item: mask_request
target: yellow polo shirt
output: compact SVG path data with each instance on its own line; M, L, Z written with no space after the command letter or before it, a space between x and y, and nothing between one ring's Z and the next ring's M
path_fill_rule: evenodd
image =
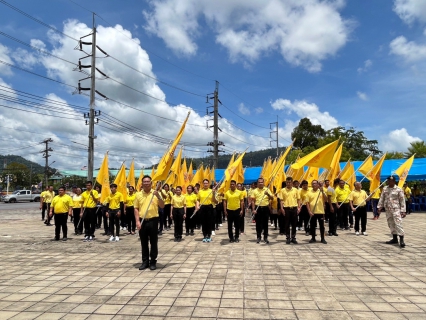
M307 195L307 200L308 200L311 211L315 214L325 214L324 207L324 203L321 191L318 189L316 192L312 190Z
M227 209L230 210L237 210L241 208L241 200L245 199L244 198L244 193L238 190L232 191L233 190L229 190L225 192L224 198L227 202Z
M348 197L351 191L350 190L350 189L345 188L341 189L340 186L336 187L335 192L336 197L336 201L340 203L342 202L344 203L348 203L349 201Z
M45 191L44 198L44 202L49 203L51 203L53 199L55 196L55 192L53 191Z
M120 209L120 202L123 202L123 194L117 191L113 194L112 193L107 197L106 202L107 203L109 203L109 209L116 210L116 209Z
M298 206L298 202L301 198L297 189L293 187L290 189L286 188L282 188L280 192L278 194L278 198L282 201L283 207L296 207Z
M354 206L365 206L366 204L366 200L368 196L364 190L356 191L358 190L354 190L350 193L349 198L349 200L352 201Z
M335 190L334 188L330 187L327 190L326 194L331 197L331 203L337 203L336 195Z
M306 205L307 201L308 201L307 198L307 194L310 192L309 189L305 190L302 188L298 190L299 192L299 197L302 203L302 205Z
M97 203L94 199L98 200L100 197L100 196L96 190L91 190L89 193L88 189L81 194L81 205L82 203L83 207L92 208L96 207Z
M171 199L173 195L174 194L170 191L168 191L168 192L163 189L161 192L162 197L165 205L171 204Z
M145 219L147 219L154 218L159 216L158 209L158 199L155 195L153 196L154 189L152 189L147 193L142 189L141 191L136 193L136 196L134 202L134 206L139 212L139 218L143 218L146 210L148 209L147 214L146 212ZM152 202L151 200L152 197ZM148 207L149 204L149 209Z
M43 204L45 201L45 197L44 199L45 193L47 191L42 191L40 194L40 199L41 197Z
M133 195L128 194L127 196L126 205L128 207L133 207L134 205L134 201L136 197L136 193L131 194Z
M176 195L173 195L171 199L171 205L175 208L183 208L185 203L185 196L181 194L180 196Z
M189 194L186 194L185 196L185 200L186 206L187 208L191 208L195 207L197 199L197 195L193 193Z
M275 213L273 212L277 213L278 207L278 197L274 195L273 199L269 202L271 202L271 206L273 211L270 213Z
M72 198L74 206L73 204L73 207L78 208L76 207L80 208L81 200L81 193L80 195L74 194Z
M212 194L212 189L209 188L205 190L204 189L200 189L197 195L197 200L199 201L200 205L209 205L213 204L212 200L213 192Z
M259 188L254 189L252 193L251 198L255 200L255 205L258 206L268 206L269 204L269 198L267 195L273 196L271 192L268 188L264 187L263 189L259 189Z
M69 209L73 207L73 202L72 198L69 195L65 194L63 196L59 196L59 195L54 197L51 203L51 207L53 207L54 213L57 214L68 213Z
M411 193L412 193L410 188L408 186L402 191L404 191L405 197L406 200L410 199L411 195Z
M378 199L376 200L380 199L381 193L381 192L380 188L376 190L372 196L372 199ZM372 191L374 191L373 189Z

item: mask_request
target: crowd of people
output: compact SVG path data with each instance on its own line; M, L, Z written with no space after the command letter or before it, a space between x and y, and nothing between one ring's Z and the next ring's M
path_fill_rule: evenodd
M63 233L62 241L67 241L67 221L69 215L73 223L75 235L84 235L83 241L89 242L95 240L95 231L103 226L105 236L112 242L120 241L120 232L125 232L129 235L135 235L137 230L141 241L142 263L139 270L149 269L155 270L158 253L158 238L165 231L174 228L174 242L181 242L185 231L185 237L193 237L196 229L200 229L203 236L202 242L207 243L211 242L216 231L227 221L229 242L239 243L240 234L244 234L245 214L250 215L250 221L255 224L257 245L262 241L268 245L269 225L281 235L286 236L286 244L297 244L297 230L311 237L310 243L317 242L316 237L319 228L320 243L327 244L325 233L326 223L328 223L328 236L338 236L337 231L354 231L356 235L367 236L367 202L372 200L375 221L384 210L388 224L393 238L385 243L392 244L399 244L401 248L405 247L402 219L406 214L407 188L402 189L397 186L394 177L388 177L386 187L377 190L370 196L363 190L360 182L356 182L352 191L344 180L324 181L313 180L310 184L305 180L299 182L287 177L280 190L266 186L263 178L259 178L247 191L242 184L232 180L228 190L219 192L219 185L210 183L208 179L203 179L202 184L188 185L184 194L181 186L172 187L167 184L152 186L151 176L143 176L141 189L137 193L133 186L128 186L126 198L118 191L116 184L110 184L110 193L101 204L101 187L94 186L90 180L86 182L84 192L74 185L71 193L67 195L65 187L60 187L56 197L51 185L41 193L40 207L43 221L49 227L54 216L55 230L54 241L59 241L61 228Z

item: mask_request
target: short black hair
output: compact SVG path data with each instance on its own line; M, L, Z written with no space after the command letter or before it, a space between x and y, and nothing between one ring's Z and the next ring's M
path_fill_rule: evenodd
M264 181L264 178L260 177L257 179L257 182L261 181L260 180Z
M293 181L293 178L292 177L288 177L287 176L286 181Z
M117 184L113 183L110 185L110 188L115 188L113 187L117 188Z
M210 182L209 179L203 179L203 184L206 180L208 183Z
M60 186L58 189L58 191L62 189L63 189L65 192L66 188L65 186Z
M85 185L86 184L87 185L88 184L93 185L93 182L91 181L86 181Z
M230 183L235 183L236 185L236 181L235 180L231 180Z
M147 178L149 178L150 181L152 181L152 178L148 175L144 175L142 179L142 181Z
M301 183L301 185L307 185L308 183L308 181L307 180L303 180Z

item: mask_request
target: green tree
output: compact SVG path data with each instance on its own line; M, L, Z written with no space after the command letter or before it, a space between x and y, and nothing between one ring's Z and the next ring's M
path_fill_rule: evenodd
M325 137L326 131L319 125L313 125L308 118L304 118L299 121L299 125L295 127L291 135L292 140L296 139L293 147L303 149L309 146L314 147L315 150L318 146L318 143L320 139Z
M418 158L425 158L426 156L426 146L424 141L415 141L410 143L410 145L412 146L408 147L408 150L405 154L406 157L411 157L414 153L416 154L415 157Z
M5 186L7 182L6 176L10 174L10 187L20 186L21 187L27 187L27 189L30 185L30 170L26 165L19 163L13 162L9 164L8 164L6 169L4 171L3 169L2 179L2 181L3 179Z
M393 151L395 152L387 152L385 159L387 160L390 159L404 159L405 157L404 153L403 152L399 152Z

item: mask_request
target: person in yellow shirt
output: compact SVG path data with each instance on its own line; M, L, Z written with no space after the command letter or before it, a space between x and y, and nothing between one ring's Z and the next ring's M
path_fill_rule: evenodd
M191 218L194 212L197 200L197 196L194 192L194 187L190 184L187 188L187 192L185 196L185 202L186 206L184 207L185 213L185 220L186 236L190 236L189 235L193 236L194 234L195 223L195 219Z
M136 222L134 212L134 201L136 196L135 192L135 188L133 186L129 186L128 191L127 199L125 203L124 210L127 219L127 223L128 233L133 235L135 234L136 226Z
M333 181L333 187L330 185L328 186L326 194L328 199L327 204L329 212L329 228L328 235L331 236L338 236L337 231L337 223L338 225L337 212L338 212L336 196L335 192L335 188L339 185L340 179L338 178Z
M142 253L142 263L138 270L143 270L149 267L151 271L156 269L156 265L158 253L158 238L159 208L164 208L164 202L160 194L161 185L159 184L156 190L152 189L152 180L150 176L146 175L142 179L142 190L136 194L134 202L134 211L136 222L136 227L138 230L141 243ZM152 246L150 251L149 244Z
M371 203L373 210L373 220L375 220L379 219L380 215L380 213L377 209L377 207L381 194L383 187L382 185L380 188L375 191L371 197ZM371 192L375 190L370 190Z
M301 187L299 190L300 206L299 204L298 212L299 224L298 222L299 230L300 231L305 231L306 237L310 234L308 225L309 221L309 213L306 205L307 201L307 195L309 191L310 193L308 186L308 182L307 180L303 180L300 185Z
M277 230L278 224L279 211L280 213L278 198L278 194L274 185L273 187L273 198L270 202L270 213L271 227L274 227L274 230Z
M73 203L72 199L69 195L65 194L65 187L59 187L59 195L53 198L50 204L49 213L51 219L54 211L55 219L54 217L55 225L55 236L54 241L59 241L61 227L63 235L62 241L67 241L67 223L68 215L72 217Z
M258 178L257 183L257 188L252 191L252 212L255 217L257 238L257 243L260 243L261 239L262 231L264 236L264 242L269 245L268 234L268 224L270 212L269 207L269 201L273 199L273 195L269 189L264 186L264 178Z
M196 211L200 216L201 226L203 234L203 242L211 242L212 229L213 219L213 204L216 203L216 196L215 191L209 188L209 180L204 178L203 183L203 187L198 192L197 196L197 200Z
M80 221L80 211L81 195L82 191L81 188L76 188L74 193L72 197L73 203L74 204L73 211L74 221L75 235L81 235L83 231L83 225Z
M182 187L178 185L175 189L175 193L172 197L171 202L171 209L169 213L171 218L174 222L174 232L175 242L179 242L182 240L183 228L183 222L186 217L185 212L185 205L186 207L185 197L182 193Z
M110 194L105 201L108 207L107 217L109 218L109 224L111 236L109 241L114 242L119 242L120 222L121 211L120 209L124 201L122 193L117 191L117 184L112 183L110 186L111 193ZM116 236L114 230L114 226L116 230Z
M335 188L336 199L337 203L338 211L338 217L340 225L341 230L345 229L346 230L350 230L349 223L348 223L350 207L348 198L350 193L351 192L349 188L346 188L345 184L346 184L344 180L340 179L339 182L339 186Z
M80 217L84 223L85 235L84 241L91 241L95 239L96 217L97 205L99 201L100 196L96 190L93 190L93 185L92 181L86 181L86 190L81 195L81 200Z
M245 228L244 229L245 221L245 211L246 207L248 204L248 195L247 191L241 183L238 183L237 185L237 189L243 193L244 199L242 211L243 211L243 214L244 215L240 216L240 234L244 234Z
M236 189L236 181L231 179L230 185L230 189L226 191L223 200L223 206L225 214L228 220L228 234L230 242L239 242L240 222L240 218L243 214L243 210L244 206L243 202L244 200L244 194L240 191ZM235 234L234 236L233 229L233 225L235 228Z
M161 195L164 200L164 205L165 203L164 209L164 213L163 217L164 221L163 222L164 226L164 230L169 230L171 229L172 221L170 217L171 199L173 195L172 191L171 191L169 186L166 182L163 186L162 194Z
M284 217L285 228L286 238L286 244L292 243L297 244L296 235L297 219L298 213L298 209L301 204L300 197L299 193L297 189L293 187L293 181L292 177L286 177L286 187L281 189L277 197L280 199L280 210ZM291 226L291 234L290 231L290 224Z
M367 236L366 228L367 220L367 207L366 203L369 199L365 191L361 189L361 182L355 182L354 186L354 190L350 193L349 197L350 205L352 212L354 212L355 220L355 233L358 237L360 230L359 223L361 219L361 229L362 235Z
M47 210L47 216L50 210L47 208L47 204L45 201L45 195L46 193L49 189L48 185L45 189L45 191L42 191L40 194L40 208L42 216L42 222L43 220L46 225L47 223L46 219L45 221L46 212Z
M310 224L311 228L311 237L310 243L316 242L315 236L315 232L316 226L318 221L320 228L321 239L321 243L326 244L325 235L324 216L325 214L324 205L327 200L327 197L324 192L322 187L321 189L317 180L313 180L311 184L312 184L312 190L308 193L306 198L307 202L306 204L311 220Z
M53 191L53 187L51 184L47 189L44 194L43 201L45 204L44 208L46 208L46 212L49 212L50 210L51 203L54 197L55 197L55 192ZM51 226L51 222L50 224L51 218L48 214L44 223L48 226Z
M404 192L405 197L406 207L407 214L411 214L411 205L412 199L411 201L412 192L410 188L408 186L406 182L404 182L403 188L402 188Z

